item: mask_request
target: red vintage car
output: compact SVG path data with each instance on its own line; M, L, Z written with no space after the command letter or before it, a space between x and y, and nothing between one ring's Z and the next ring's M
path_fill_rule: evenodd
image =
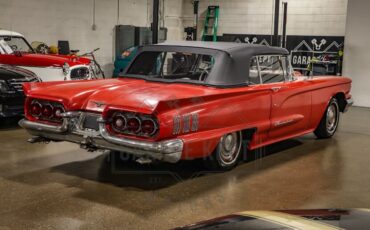
M320 138L328 138L334 135L338 127L340 112L345 112L352 103L350 91L351 80L344 77L293 77L288 50L281 48L233 43L191 42L175 42L141 47L137 55L125 72L124 77L116 79L96 80L85 82L53 82L24 84L24 91L27 96L25 110L26 118L19 123L33 135L30 142L47 141L67 141L76 143L89 150L103 149L124 152L144 159L154 159L174 163L180 160L203 158L209 167L224 170L230 169L236 165L240 156L247 151L287 139L313 132Z
M94 71L96 67L94 62L93 62L88 58L80 57L69 55L49 55L36 53L22 34L12 31L0 30L0 64L10 65L24 68L33 72L44 81L56 81L71 80L92 79L97 78Z

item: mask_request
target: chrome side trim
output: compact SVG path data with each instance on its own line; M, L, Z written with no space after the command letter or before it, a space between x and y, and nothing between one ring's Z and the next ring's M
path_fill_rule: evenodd
M173 134L176 135L180 134L181 128L181 117L180 115L176 115L175 117L174 115L173 122Z
M199 114L197 113L193 113L192 116L192 122L191 131L193 131L193 132L198 130L199 126Z
M183 128L182 132L185 133L189 132L190 130L190 123L191 115L189 114L185 114L187 115L183 115Z
M296 121L294 119L290 119L288 120L278 121L273 124L276 128L277 127L288 125Z

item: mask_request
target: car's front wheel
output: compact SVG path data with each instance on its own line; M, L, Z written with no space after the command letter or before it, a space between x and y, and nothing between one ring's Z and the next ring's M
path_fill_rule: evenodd
M329 138L333 136L338 128L340 115L340 111L337 99L336 98L332 98L327 108L319 125L315 131L314 132L315 135L319 138Z
M242 151L242 132L235 132L226 134L220 138L220 141L214 151L210 156L205 159L205 165L208 169L213 170L219 170L224 171L229 170L233 168L237 165L239 159Z

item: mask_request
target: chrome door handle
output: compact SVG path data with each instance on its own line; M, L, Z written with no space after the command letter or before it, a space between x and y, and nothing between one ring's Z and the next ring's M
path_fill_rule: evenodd
M279 92L277 91L281 90L282 87L280 86L276 86L278 87L272 87L271 90L275 92Z

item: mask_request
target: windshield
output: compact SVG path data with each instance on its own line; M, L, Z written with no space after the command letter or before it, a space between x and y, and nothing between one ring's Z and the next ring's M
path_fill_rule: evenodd
M147 51L140 54L133 62L126 74L129 75L142 76L148 79L159 79L179 81L191 81L199 83L205 82L215 62L214 58L210 55L190 53L180 52Z
M22 52L33 53L34 51L24 38L20 37L2 36L0 36L0 52L3 54L11 54L15 52L16 51Z

